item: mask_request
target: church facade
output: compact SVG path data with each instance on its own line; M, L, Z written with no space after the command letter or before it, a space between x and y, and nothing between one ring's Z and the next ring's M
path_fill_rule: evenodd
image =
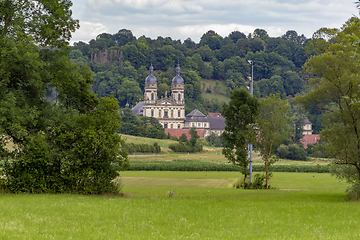
M153 73L153 68L151 65L150 70L150 75L146 78L145 83L145 89L143 107L143 116L153 117L157 118L164 128L180 129L184 128L185 112L184 84L184 80L180 75L180 67L178 66L176 70L176 76L172 80L171 94L169 97L166 91L165 96L158 100L157 91L157 80Z
M203 138L213 132L219 135L224 131L225 125L225 120L221 115L216 117L203 115L199 110L195 109L192 112L185 116L185 103L184 84L184 80L180 75L180 67L176 67L176 75L172 80L171 93L169 97L167 92L159 100L157 92L157 80L153 73L154 68L150 65L150 75L145 80L144 97L144 101L139 102L136 106L132 108L132 112L137 115L152 117L157 118L159 122L164 128L166 132L172 129L172 133L178 129L189 129L193 127L203 130ZM215 127L213 130L212 126Z

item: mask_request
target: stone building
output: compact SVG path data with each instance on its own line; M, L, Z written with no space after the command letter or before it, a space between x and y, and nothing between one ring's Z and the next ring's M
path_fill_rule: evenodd
M132 108L132 112L137 115L157 118L159 122L165 129L165 133L170 132L173 136L174 130L176 129L190 130L193 126L194 127L204 133L203 138L213 132L219 135L224 131L225 124L225 120L219 113L212 116L207 116L200 112L199 110L195 109L192 112L185 116L185 105L184 84L184 80L180 75L180 67L176 67L176 76L172 79L171 94L169 97L167 93L159 99L157 93L157 80L153 73L154 68L150 65L150 75L145 80L145 84L144 101L139 102L136 106ZM170 131L170 129L175 129Z

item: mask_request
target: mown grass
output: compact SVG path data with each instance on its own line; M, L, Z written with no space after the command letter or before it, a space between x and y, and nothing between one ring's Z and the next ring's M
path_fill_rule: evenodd
M271 183L278 190L245 190L229 188L221 188L172 186L172 181L180 179L218 180L238 178L240 173L206 172L123 172L122 176L160 179L167 178L168 186L127 186L123 187L124 197L65 195L52 195L4 194L0 195L1 214L0 219L0 239L186 239L346 239L360 239L360 211L359 202L344 202L346 184L338 181L328 174L276 173ZM175 196L171 197L167 196L169 190L175 191Z

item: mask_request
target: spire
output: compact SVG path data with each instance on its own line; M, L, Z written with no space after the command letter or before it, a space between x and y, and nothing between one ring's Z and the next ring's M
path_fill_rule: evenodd
M179 76L180 76L180 68L179 63L178 61L178 65L176 69L176 75Z
M149 69L150 71L150 75L153 75L153 71L154 69L152 63L151 64L151 65Z
M178 61L178 65L176 69L176 76L173 78L172 83L173 84L184 84L184 80L183 79L180 75L180 66Z
M154 67L153 66L151 62L151 65L149 69L150 71L150 75L145 79L145 83L157 83L157 79L156 78L153 74Z

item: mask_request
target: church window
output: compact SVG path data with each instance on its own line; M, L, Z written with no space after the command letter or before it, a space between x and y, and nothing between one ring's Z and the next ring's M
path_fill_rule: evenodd
M159 110L159 118L161 118L161 110Z
M198 123L198 127L202 126L201 125L201 123Z
M164 113L164 117L168 117L168 110L165 110Z
M181 95L179 92L178 97L179 102L180 101Z
M178 124L178 129L180 129L180 124Z
M192 127L195 127L195 123L192 123Z
M151 93L151 100L154 100L154 93Z
M173 115L173 110L171 110L171 118L175 117Z
M208 126L206 125L208 124L204 123L204 127Z
M151 110L151 117L154 117L154 110Z
M178 112L178 117L180 117L180 113L181 114L179 110Z
M173 128L173 124L171 124L171 130Z
M166 129L168 124L166 122L164 125L165 130Z

